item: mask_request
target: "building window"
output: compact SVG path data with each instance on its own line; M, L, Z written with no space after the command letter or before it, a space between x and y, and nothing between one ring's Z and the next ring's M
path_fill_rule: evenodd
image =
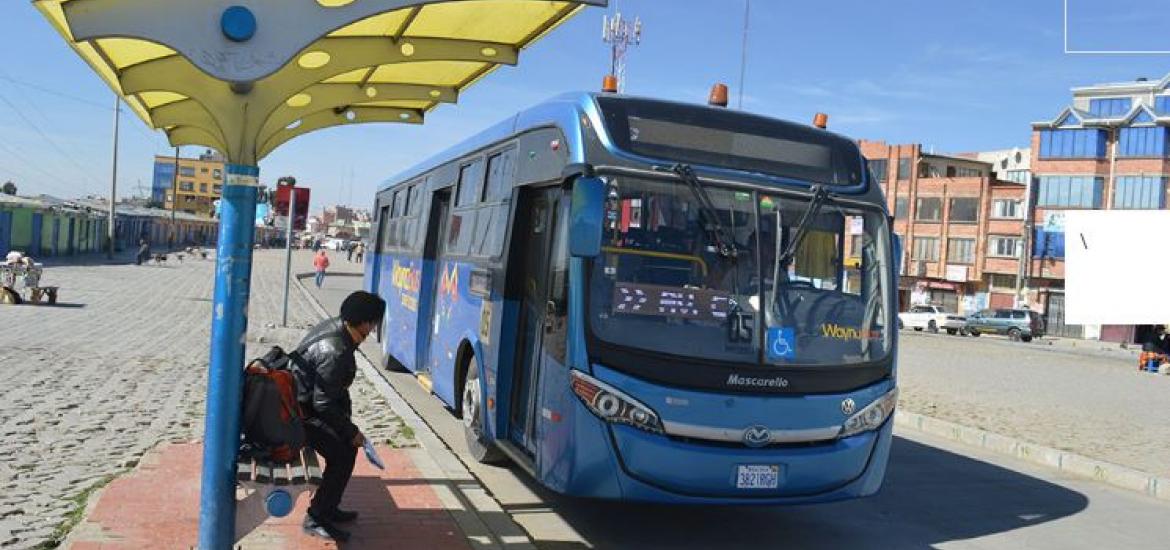
M960 166L955 168L955 177L983 177L983 171L977 168L965 167Z
M1030 181L1030 170L1008 170L1004 177L1004 181L1008 181L1021 184L1028 184Z
M1170 114L1170 96L1157 96L1155 99L1155 110L1156 114L1160 115L1165 114Z
M1040 158L1105 158L1107 138L1105 130L1087 129L1057 129L1055 130L1040 130Z
M939 258L939 239L934 237L915 237L914 240L912 258L916 260L937 262Z
M990 287L994 289L1006 289L1015 290L1017 287L1017 276L1006 274L989 274L989 278L988 282Z
M195 171L194 167L188 166L180 166L179 171L179 175L187 177L195 177Z
M190 181L182 181L179 185L180 191L193 192L194 190L194 183Z
M989 245L987 253L989 257L1014 258L1018 257L1020 237L1012 236L991 236L989 239Z
M888 181L888 177L889 163L888 159L869 159L867 162L869 168L874 178L877 182L884 183Z
M909 200L908 197L897 197L895 201L895 219L906 219L908 215L908 204Z
M200 170L201 173L205 174L209 172L209 169L205 167L202 167Z
M1165 179L1159 176L1119 176L1116 180L1116 187L1114 194L1113 208L1120 209L1160 209L1164 207L1165 185Z
M1102 202L1103 178L1088 176L1040 176L1037 194L1037 206L1050 207L1099 208Z
M200 183L199 186L199 192L202 193L207 193L208 187L206 183Z
M476 161L476 162L462 166L459 174L458 189L455 204L456 207L467 205L475 202L478 195L480 181L482 180L482 161Z
M222 172L221 170L217 168L218 169L213 169L212 174L213 178L218 180L222 179Z
M899 158L897 166L897 180L906 180L910 178L911 172L911 158Z
M948 240L948 246L947 259L948 263L961 264L973 264L975 261L975 240L968 238L952 238Z
M934 222L941 221L942 199L937 197L917 198L915 221L921 221Z
M949 221L956 223L974 223L978 221L979 205L980 199L976 197L967 197L963 198L954 198L950 199Z
M1136 127L1134 128L1124 128L1120 130L1119 142L1117 148L1117 155L1121 157L1164 157L1166 153L1167 132L1165 127Z
M220 194L222 191L222 185L216 184L212 186L213 194Z
M1015 199L997 199L992 201L992 217L1000 219L1021 219L1023 215L1022 201Z
M1106 98L1102 99L1090 99L1090 112L1098 117L1115 117L1123 115L1129 112L1132 104L1131 98Z

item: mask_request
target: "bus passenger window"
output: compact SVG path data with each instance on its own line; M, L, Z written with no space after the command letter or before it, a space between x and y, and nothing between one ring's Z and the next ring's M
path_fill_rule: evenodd
M404 213L405 207L405 199L403 189L394 191L392 203L392 216L395 218L401 217Z
M508 197L513 176L515 149L509 149L494 155L488 159L487 168L487 177L482 199L485 202L503 200Z
M476 160L475 162L465 165L460 168L460 172L455 206L458 207L474 203L479 194L479 184L483 178L483 160Z

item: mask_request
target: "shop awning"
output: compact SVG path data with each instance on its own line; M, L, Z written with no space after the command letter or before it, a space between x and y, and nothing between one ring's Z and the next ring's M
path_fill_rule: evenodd
M164 130L173 145L204 145L223 151L232 162L254 165L276 147L300 135L325 127L368 122L423 123L426 113L443 103L455 103L462 91L502 64L516 65L520 51L575 14L584 5L605 5L607 0L548 1L544 0L239 0L236 4L187 0L34 0L36 6L76 51L109 84L150 127Z

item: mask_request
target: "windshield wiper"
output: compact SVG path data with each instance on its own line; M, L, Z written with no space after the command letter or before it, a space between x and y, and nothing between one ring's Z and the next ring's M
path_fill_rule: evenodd
M794 256L809 228L813 219L818 215L820 210L824 203L828 198L829 194L828 190L824 186L818 185L811 188L813 196L786 248L777 259L777 263L783 268L787 268L787 266Z
M781 306L779 289L782 285L781 281L787 281L788 267L813 220L818 214L824 203L828 200L829 194L826 187L819 185L810 188L813 195L808 206L805 210L787 247L781 252L780 248L783 224L778 206L776 212L776 229L775 240L777 253L774 266L770 305L769 310Z
M680 163L672 166L670 170L679 176L690 188L704 215L708 220L707 230L711 232L715 237L718 253L725 258L736 259L738 251L734 243L734 239L720 221L714 203L698 178L690 165Z

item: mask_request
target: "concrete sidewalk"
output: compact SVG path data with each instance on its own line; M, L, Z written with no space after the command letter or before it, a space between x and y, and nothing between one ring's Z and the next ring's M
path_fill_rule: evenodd
M88 508L87 517L71 534L66 546L75 550L171 548L193 548L198 534L200 472L202 447L199 443L166 444L153 450L145 456L134 471L113 481ZM386 465L386 470L376 470L360 453L355 470L342 502L342 507L360 512L359 520L347 527L354 537L341 548L366 549L467 549L469 544L453 518L445 509L432 486L433 481L422 474L416 462L417 451L380 446L378 451ZM241 512L237 521L237 549L326 549L339 547L333 543L305 535L300 527L312 493L304 492L297 499L293 513L283 518L267 518Z

